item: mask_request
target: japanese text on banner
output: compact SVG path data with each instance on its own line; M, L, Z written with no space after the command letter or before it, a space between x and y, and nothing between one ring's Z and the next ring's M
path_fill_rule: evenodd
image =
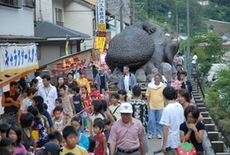
M33 45L19 46L15 45L11 46L0 46L1 55L0 56L0 61L1 59L0 65L1 63L0 71L1 75L4 74L8 74L24 72L28 70L35 69L39 68L38 67L37 55L36 46L35 44L31 44Z
M105 42L106 41L106 37L96 37L96 41L97 49L99 49L100 56L101 55L102 55L104 50Z

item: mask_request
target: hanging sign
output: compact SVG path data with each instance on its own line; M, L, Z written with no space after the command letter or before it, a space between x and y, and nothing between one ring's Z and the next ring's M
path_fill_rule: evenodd
M106 31L106 17L105 0L97 0L97 5L98 19L98 31Z

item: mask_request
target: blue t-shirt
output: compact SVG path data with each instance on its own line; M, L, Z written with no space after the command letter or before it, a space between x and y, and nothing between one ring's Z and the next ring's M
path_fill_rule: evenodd
M198 152L199 151L203 151L203 148L202 143L198 143L195 137L195 135L194 131L192 131L189 139L190 139L192 143ZM182 123L180 126L180 130L184 132L185 136L186 135L188 131L188 126L187 128L186 122ZM204 124L202 122L198 122L196 125L196 127L198 131L203 130L205 130Z
M83 110L83 108L81 100L81 95L76 95L78 96L74 95L73 98L73 102L75 109L76 113L78 113Z
M80 130L78 133L79 142L78 145L84 148L88 151L89 147L89 140L85 133L84 132Z

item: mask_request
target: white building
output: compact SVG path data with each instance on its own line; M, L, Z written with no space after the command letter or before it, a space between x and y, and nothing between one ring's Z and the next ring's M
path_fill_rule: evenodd
M65 47L67 35L69 38L69 55L83 50L88 49L93 47L93 42L92 38L94 30L93 26L94 14L94 6L89 3L84 1L62 0L55 0L51 1L43 0L38 0L36 4L36 12L35 16L36 18L37 24L35 28L35 36L43 37L47 39L47 42L40 42L38 46L38 53L39 51L38 57L40 66L44 65L65 55ZM48 52L51 55L47 55Z
M22 0L8 1L0 0L0 22L1 20L0 29L0 44L7 44L9 43L22 44L34 42L41 39L42 38L38 38L34 37L34 5L33 0ZM20 75L10 75L12 76L7 79L8 78L0 78L1 80L1 86L2 84L3 83L8 83L10 79L14 76L16 76L20 79ZM4 87L0 88L0 95L3 91L7 91L9 89L7 85L6 87ZM0 114L3 112L3 109L0 103ZM0 98L0 102L1 102L1 96Z

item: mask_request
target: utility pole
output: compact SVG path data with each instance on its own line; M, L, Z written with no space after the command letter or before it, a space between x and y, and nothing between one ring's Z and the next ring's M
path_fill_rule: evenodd
M123 29L123 6L124 8L123 0L120 0L120 6L121 4L120 9L120 33Z
M186 51L187 59L187 80L191 80L191 70L190 55L190 27L189 12L189 0L187 0L187 53Z
M178 41L179 35L178 22L178 15L177 2L176 5L176 27L177 39L177 43Z
M135 24L135 0L133 0L133 13L132 24Z
M176 12L176 27L177 39L177 43L178 41L179 36L178 23L178 12Z

